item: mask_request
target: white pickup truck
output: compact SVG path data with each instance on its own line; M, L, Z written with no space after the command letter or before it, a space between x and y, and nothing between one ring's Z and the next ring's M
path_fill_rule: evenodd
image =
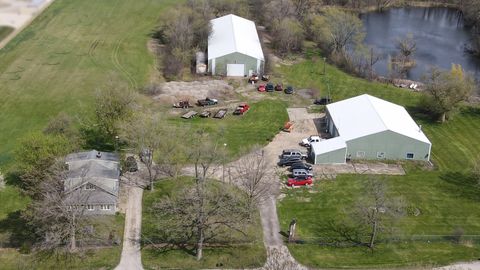
M313 135L309 137L302 140L300 143L301 146L310 147L311 145L311 143L315 142L319 142L323 139L320 138L320 136Z

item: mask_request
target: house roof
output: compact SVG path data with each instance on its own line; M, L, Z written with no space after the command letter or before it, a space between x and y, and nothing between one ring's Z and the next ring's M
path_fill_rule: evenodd
M385 131L390 131L430 144L431 143L421 129L410 116L404 107L395 104L367 94L358 96L348 99L327 105L327 109L337 129L340 136L346 141Z
M322 140L318 142L315 142L311 143L312 150L315 154L316 155L322 154L342 149L346 149L347 146L345 142L342 137L338 136L340 137L336 137L325 140Z
M214 19L210 21L212 26L212 32L209 38L208 45L208 60L216 58L236 52L244 54L253 57L257 59L264 60L264 56L258 34L254 22L232 14L231 14Z
M66 160L67 163L74 161L99 160L111 161L118 162L119 158L118 154L109 152L103 152L95 150L90 150L92 151L89 151L74 153L67 155ZM97 154L101 154L98 157Z
M70 192L88 183L90 183L116 196L118 193L118 180L120 176L120 166L118 160L118 155L114 153L100 152L101 156L97 157L98 151L92 149L92 151L76 153L68 155L66 159L68 166L68 176L64 183L65 191Z

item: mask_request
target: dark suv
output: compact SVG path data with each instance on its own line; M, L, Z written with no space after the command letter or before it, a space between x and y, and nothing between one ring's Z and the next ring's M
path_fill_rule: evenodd
M281 158L279 162L278 161L278 166L291 166L293 164L297 163L302 162L302 161L301 157L297 157L295 156L293 157L289 157Z
M311 171L313 169L312 165L306 163L300 162L295 163L291 164L289 170L292 171L296 169L305 169L303 170Z

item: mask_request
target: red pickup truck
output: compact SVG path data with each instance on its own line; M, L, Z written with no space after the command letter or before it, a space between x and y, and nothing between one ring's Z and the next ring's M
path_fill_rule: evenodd
M233 114L236 115L242 115L246 113L250 108L249 104L243 103L238 106L237 107Z

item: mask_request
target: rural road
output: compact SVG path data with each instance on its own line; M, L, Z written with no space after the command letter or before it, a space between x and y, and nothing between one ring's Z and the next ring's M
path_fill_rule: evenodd
M120 263L115 269L118 270L144 270L141 261L141 247L140 243L141 237L142 205L143 188L135 185L127 185L128 193L126 212L123 246Z

